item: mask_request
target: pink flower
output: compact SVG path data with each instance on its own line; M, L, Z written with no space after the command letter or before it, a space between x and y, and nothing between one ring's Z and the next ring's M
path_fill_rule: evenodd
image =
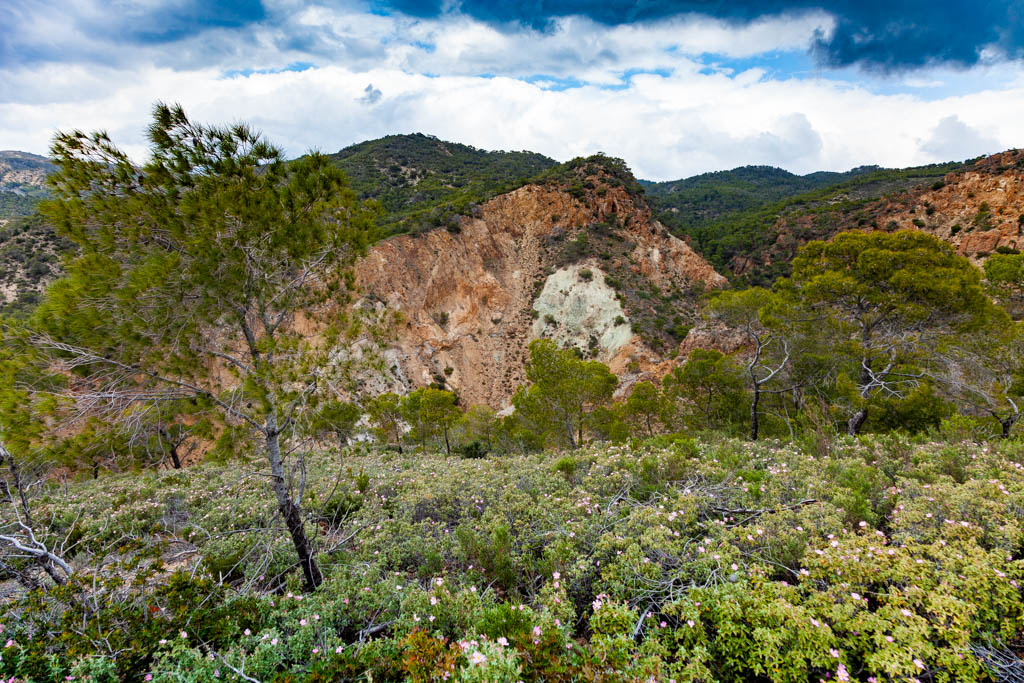
M153 678L152 674L146 674L146 676L144 678L145 681L151 681Z
M924 669L925 665L922 660L918 659L920 658L915 658L913 661L914 665L919 669Z
M300 620L300 626L306 626L307 624L307 620L303 618L303 619Z
M499 637L496 642L503 647L507 647L508 646L508 642L507 638L503 637Z
M337 654L341 654L343 651L344 647L340 645L336 647L335 652Z
M838 681L849 681L850 679L847 671L844 665L840 663L837 669L836 676Z
M533 628L533 632L534 636L539 638L542 634L542 631L540 626L536 626Z

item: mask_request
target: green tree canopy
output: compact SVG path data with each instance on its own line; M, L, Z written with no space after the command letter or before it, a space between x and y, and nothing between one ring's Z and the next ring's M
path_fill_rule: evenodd
M431 387L417 389L401 400L401 411L403 417L412 429L410 436L424 445L427 439L435 438L444 444L447 454L451 454L451 430L461 416L455 393Z
M722 429L729 430L742 422L745 404L747 399L743 388L744 380L740 366L731 358L716 350L694 349L689 354L684 364L673 368L663 381L668 413L666 419L676 427L687 426L700 429Z
M531 384L517 391L513 399L513 404L523 420L533 425L538 432L548 435L556 442L575 450L581 444L590 415L598 408L610 402L619 380L604 364L597 361L583 361L574 351L561 349L550 339L538 339L530 343L530 360L526 368L526 375Z
M295 437L295 427L326 383L329 353L340 340L330 314L345 293L347 267L370 240L373 219L348 188L343 174L319 153L288 164L280 151L246 126L212 127L191 122L180 107L157 104L149 133L151 159L141 166L132 162L104 133L59 133L51 149L57 171L49 178L54 198L41 206L60 234L78 245L78 255L68 263L67 276L52 287L34 317L35 344L84 380L74 384L77 406L91 402L108 416L124 415L136 403L170 401L197 396L208 398L228 425L243 425L260 439L270 468L272 486L310 588L322 581L297 503L287 483L284 461L290 449L281 444Z
M982 289L979 271L941 240L920 231L901 231L893 233L853 231L839 234L830 242L816 241L806 244L794 261L792 282L779 283L821 313L823 323L831 324L837 351L846 359L852 385L852 409L847 426L849 433L858 434L868 415L868 401L878 393L895 396L916 387L923 374L921 368L936 360L935 351L949 335L960 334L984 324L992 305Z

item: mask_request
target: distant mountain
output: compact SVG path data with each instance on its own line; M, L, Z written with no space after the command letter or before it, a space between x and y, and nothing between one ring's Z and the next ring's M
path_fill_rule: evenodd
M844 229L861 228L888 229L894 221L880 218L880 207L887 206L897 197L914 197L930 187L957 182L960 177L979 172L990 176L1000 165L987 162L1002 155L977 160L930 165L903 169L879 169L853 177L840 183L790 197L752 209L733 213L682 231L694 247L721 272L742 283L768 285L778 277L790 274L791 260L800 246L813 239L827 239ZM1005 181L1017 184L1017 177L1007 177ZM662 208L660 218L668 215L669 209Z
M524 185L529 179L557 165L556 161L540 154L529 152L487 151L421 134L389 136L353 145L329 156L347 173L352 187L362 198L378 200L384 213L381 222L385 234L412 232L451 224L454 216L465 213L470 204L479 204L492 197Z
M730 170L708 173L673 181L659 182L641 181L649 197L660 211L659 218L670 229L683 234L714 221L736 213L753 210L789 197L839 183L878 170L878 167L860 167L844 173L832 172L817 172L801 176L772 166L745 166Z
M789 275L790 261L798 246L811 239L826 238L837 232L835 225L851 223L844 218L888 196L941 181L948 174L970 168L972 163L939 164L903 169L884 169L872 166L857 168L845 173L820 172L800 177L772 167L748 167L666 183L647 184L647 193L654 196L658 218L678 235L687 239L718 271L748 284L770 285L778 276ZM870 220L860 224L870 226Z
M47 194L46 178L53 164L44 157L30 153L15 151L0 151L0 220L20 216L27 216L34 213L36 202Z

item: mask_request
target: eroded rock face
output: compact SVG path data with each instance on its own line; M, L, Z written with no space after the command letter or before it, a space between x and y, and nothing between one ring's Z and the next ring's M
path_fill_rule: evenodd
M531 329L531 338L548 337L564 347L577 346L582 351L590 353L606 364L628 343L633 336L616 293L605 281L605 274L594 263L572 264L557 271L548 277L532 308L538 313Z
M933 187L889 203L879 212L879 227L924 230L956 246L959 253L978 263L1001 247L1024 250L1024 152L1005 152L985 159L975 170L949 175L941 187Z
M689 286L698 281L706 287L720 287L727 281L685 243L671 235L653 219L647 205L620 186L607 185L598 178L589 178L594 188L577 197L557 184L529 185L491 200L473 217L462 218L459 231L436 230L416 236L402 235L376 245L355 269L362 299L358 305L373 305L401 315L391 344L384 352L393 369L391 386L364 387L368 394L387 389L404 391L436 382L458 391L464 403L506 407L515 388L522 384L530 340L547 335L589 351L623 373L640 376L662 360L630 332L629 322L600 264L591 257L558 268L556 245L597 223L614 223L619 239L632 246L630 267L661 288ZM556 324L544 322L551 315Z

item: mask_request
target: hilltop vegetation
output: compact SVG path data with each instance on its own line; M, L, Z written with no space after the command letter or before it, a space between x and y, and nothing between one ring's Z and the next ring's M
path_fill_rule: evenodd
M352 187L362 199L374 199L379 203L383 213L380 222L385 235L444 226L456 215L466 212L471 204L481 202L526 183L528 179L556 165L555 161L539 154L528 152L491 152L421 134L388 136L354 145L327 156L345 172Z
M693 246L723 274L738 275L741 282L750 285L770 285L777 277L788 275L796 247L813 239L827 238L836 232L835 226L880 198L918 186L941 182L947 174L965 169L969 164L949 163L902 169L867 169L863 172L852 171L849 178L837 184L821 184L816 190L790 195L777 201L748 201L744 209L701 218L678 219L672 208L676 194L665 194L660 201L659 219L690 239ZM779 251L772 250L781 239L783 248ZM812 174L811 178L830 178L823 174ZM876 228L867 219L861 225ZM779 231L784 225L786 233Z
M648 195L661 210L659 216L663 223L674 231L684 234L733 214L754 210L792 196L807 193L817 189L837 185L845 180L876 171L878 167L861 167L845 173L821 172L800 176L778 168L766 166L746 166L726 171L712 172L673 181L643 183Z

